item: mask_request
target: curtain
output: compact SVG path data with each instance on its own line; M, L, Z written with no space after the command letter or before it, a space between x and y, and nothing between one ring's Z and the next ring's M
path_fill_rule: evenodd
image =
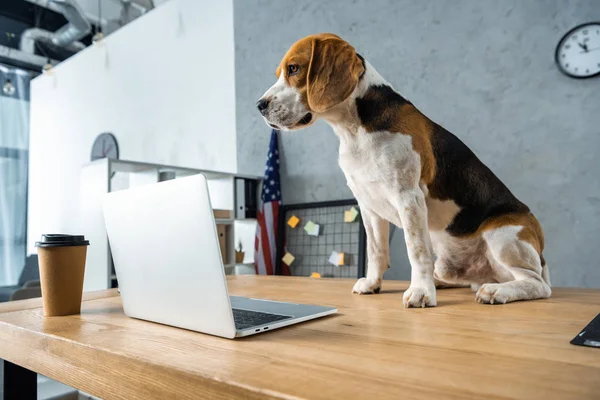
M15 285L18 281L19 275L25 263L26 249L28 152L29 144L29 104L30 82L34 74L27 71L0 64L0 286Z

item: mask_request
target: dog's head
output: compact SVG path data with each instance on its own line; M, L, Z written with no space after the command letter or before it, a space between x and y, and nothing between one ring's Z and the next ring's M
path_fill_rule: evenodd
M275 129L286 130L292 130L299 129L312 124L320 115L346 100L352 93L364 71L363 61L357 54L352 46L334 34L325 33L309 36L296 42L285 55L276 72L278 80L261 98L257 104L258 109L268 124Z

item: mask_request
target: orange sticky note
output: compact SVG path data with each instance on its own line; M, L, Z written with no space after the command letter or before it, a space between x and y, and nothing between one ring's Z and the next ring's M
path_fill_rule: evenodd
M285 264L289 266L294 262L295 258L290 252L286 253L282 259L282 260Z
M288 222L287 222L290 227L295 228L298 224L300 221L300 219L294 215L291 215L293 216L289 218Z
M321 277L320 273L316 272L313 272L311 275L312 278L321 278Z
M344 265L344 253L339 253L338 265Z

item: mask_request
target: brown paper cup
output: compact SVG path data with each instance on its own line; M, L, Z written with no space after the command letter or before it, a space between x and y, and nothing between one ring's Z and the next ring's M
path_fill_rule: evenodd
M63 245L52 247L46 247L38 246L38 254L42 297L44 316L59 316L79 314L81 310L81 306L87 249L87 245Z

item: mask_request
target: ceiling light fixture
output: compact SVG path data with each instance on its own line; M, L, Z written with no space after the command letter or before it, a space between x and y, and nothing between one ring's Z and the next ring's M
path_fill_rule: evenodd
M93 44L96 45L101 45L103 40L104 36L102 32L98 31L97 33L93 35L92 40Z
M102 44L104 37L102 30L102 15L101 0L98 0L98 24L96 27L96 32L93 36L92 38L92 42L93 44L98 46L102 45Z
M6 79L6 81L4 85L3 86L3 93L7 95L8 96L12 96L16 92L16 88L15 87L12 83L10 79Z
M51 62L50 58L48 58L46 63L43 67L42 70L43 74L48 75L46 76L52 75L53 70L53 66L51 63Z

